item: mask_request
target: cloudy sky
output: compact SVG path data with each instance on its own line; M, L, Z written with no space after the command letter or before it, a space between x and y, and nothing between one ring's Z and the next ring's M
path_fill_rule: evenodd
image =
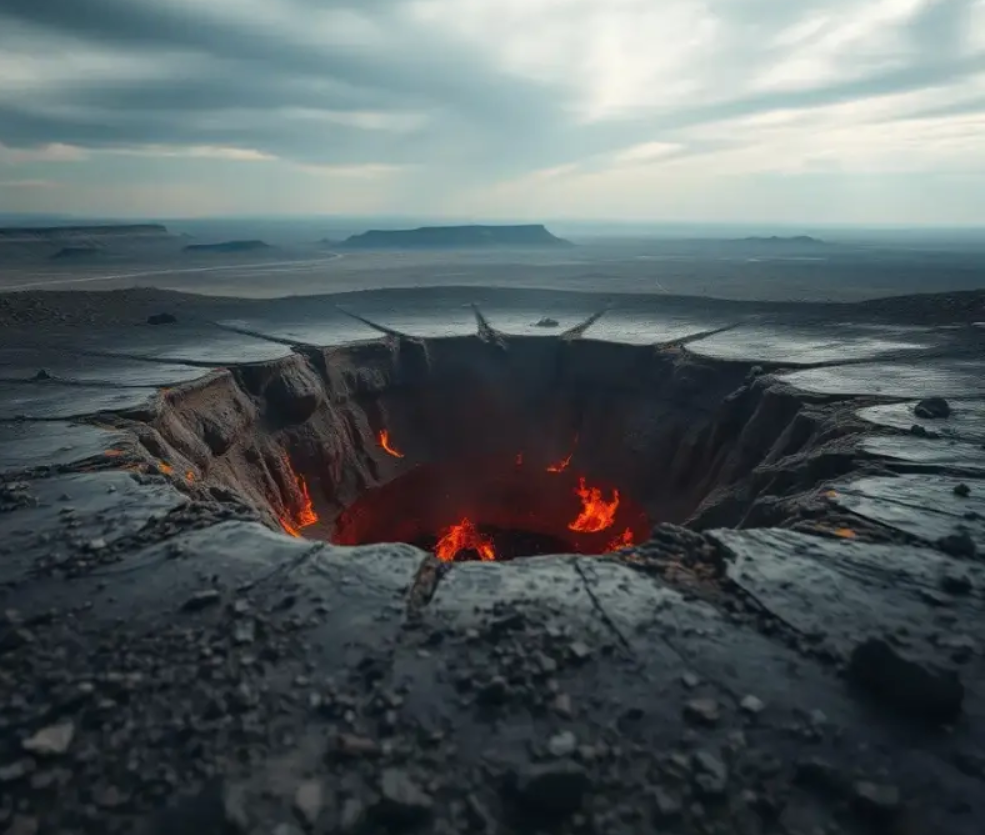
M985 224L985 0L3 0L0 4L0 211L146 216L372 214L489 218L562 218L707 221L784 221L849 224Z

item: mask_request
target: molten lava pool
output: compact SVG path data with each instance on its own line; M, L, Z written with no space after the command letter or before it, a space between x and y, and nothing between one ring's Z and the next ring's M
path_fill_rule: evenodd
M571 471L567 461L538 465L521 455L509 458L485 459L418 466L382 487L366 492L337 518L332 541L343 546L385 542L407 542L431 551L442 561L497 561L548 553L602 554L646 540L651 526L643 507L612 486Z

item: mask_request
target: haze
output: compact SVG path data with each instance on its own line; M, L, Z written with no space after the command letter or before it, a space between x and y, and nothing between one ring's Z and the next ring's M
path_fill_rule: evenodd
M985 8L984 0L845 0L696 2L692 0L304 0L6 0L0 10L0 212L65 212L91 216L189 217L222 214L410 214L452 218L543 218L973 226L985 221Z

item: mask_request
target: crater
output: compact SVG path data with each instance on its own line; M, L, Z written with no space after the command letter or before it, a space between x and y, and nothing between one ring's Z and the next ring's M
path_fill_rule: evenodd
M481 320L478 335L420 339L389 332L379 339L334 347L295 346L292 354L278 361L234 366L160 394L148 407L118 416L137 440L132 451L109 451L147 461L199 499L246 504L268 525L292 535L349 546L383 542L407 542L434 552L442 561L507 560L546 553L602 554L647 541L655 524L676 523L696 529L774 524L789 511L789 500L854 467L854 445L845 438L862 430L851 416L857 402L796 391L761 366L694 355L681 343L639 346L582 339L578 328L558 336L506 336L490 330Z

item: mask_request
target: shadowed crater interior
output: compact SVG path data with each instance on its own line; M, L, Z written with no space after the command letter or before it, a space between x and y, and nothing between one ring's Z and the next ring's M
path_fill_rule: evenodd
M377 340L327 348L300 346L284 360L233 367L163 393L149 408L123 414L123 422L139 439L138 451L181 482L190 494L249 505L268 523L295 535L346 545L405 541L435 552L443 560L503 560L543 553L599 554L646 541L654 524L669 522L700 528L774 523L778 496L799 494L852 467L852 456L844 438L858 429L836 398L804 395L747 363L702 358L681 345L635 346L562 336L506 336L481 328L476 336L415 339L391 333Z

